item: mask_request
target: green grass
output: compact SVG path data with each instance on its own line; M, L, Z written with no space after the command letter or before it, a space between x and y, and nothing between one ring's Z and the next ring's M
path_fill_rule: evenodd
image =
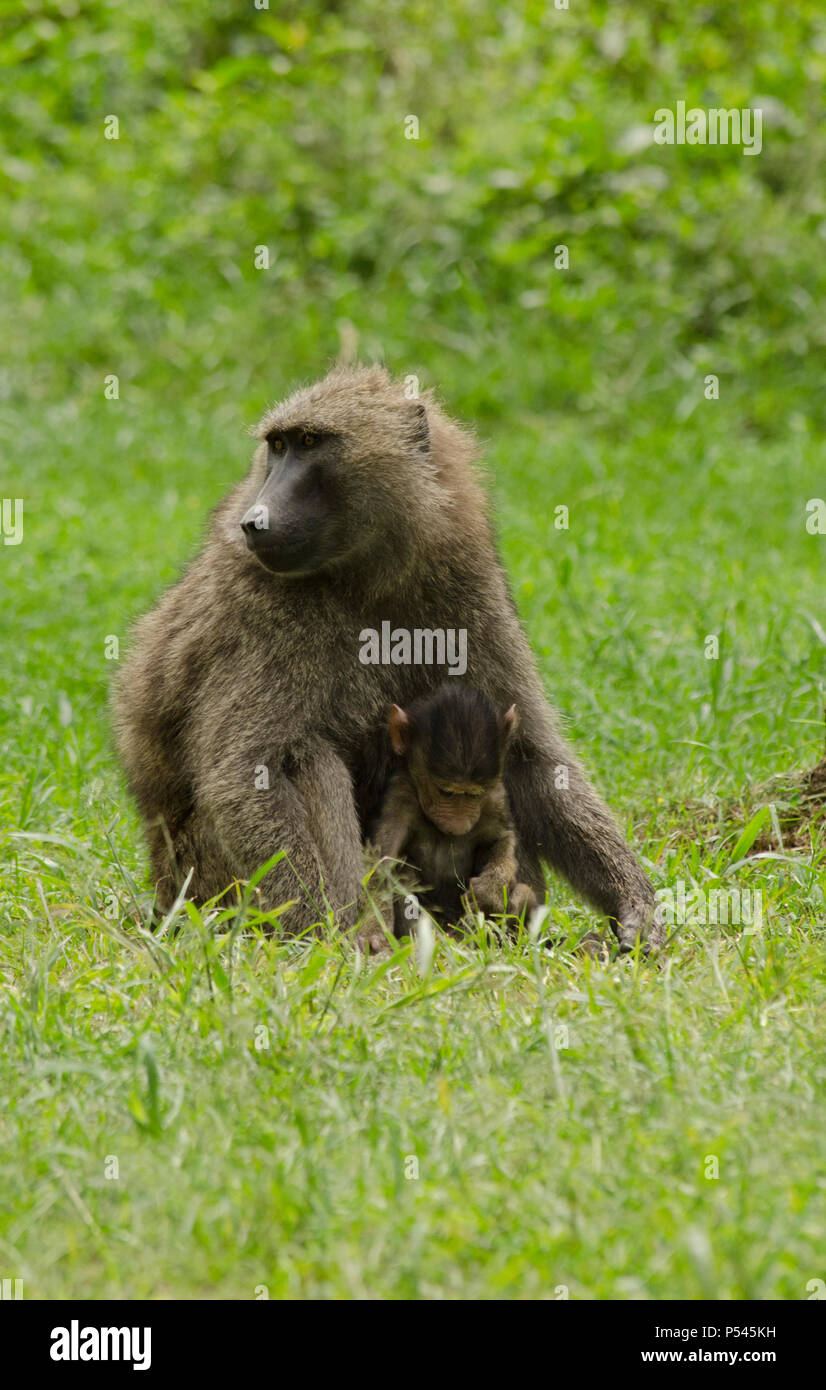
M0 497L25 499L24 543L0 548L0 1277L23 1278L27 1297L308 1296L663 1298L804 1298L826 1274L826 952L824 836L783 830L792 774L820 758L824 736L824 537L806 532L806 502L826 495L823 358L826 18L821 4L680 7L653 0L578 0L565 12L535 1L506 11L492 0L281 0L267 12L229 0L81 0L0 6L0 61L10 76L0 115L0 257L8 274L0 306ZM761 891L763 929L686 925L656 967L632 960L603 966L541 941L438 942L427 971L409 950L366 970L334 935L308 945L228 932L228 922L179 912L179 932L151 938L137 924L150 892L140 831L114 756L106 702L115 664L105 654L194 552L208 512L247 465L245 427L300 379L319 376L343 342L436 389L483 436L503 555L546 684L589 768L644 856L655 885ZM644 136L658 107L694 105L764 108L764 149L653 147ZM563 882L550 884L550 925L569 945L595 922ZM759 854L748 854L746 829L761 812ZM107 375L119 376L120 400L102 399ZM703 379L719 376L720 400L704 400ZM406 114L420 118L420 140L404 139ZM103 138L109 113L121 121L118 141ZM569 507L570 529L554 529L556 506ZM256 246L270 248L270 269L254 268Z
M822 1236L826 1223L824 854L815 825L811 845L738 864L732 855L748 814L766 803L765 778L816 762L822 741L823 647L808 617L822 618L823 539L805 532L805 501L824 492L826 447L801 428L772 441L736 436L714 403L702 403L688 421L615 438L562 419L551 436L537 417L502 417L485 431L503 550L544 678L586 760L648 862L655 883L762 889L765 925L751 936L734 927L684 927L657 968L633 959L604 966L530 941L455 943L440 936L427 971L407 945L388 962L364 969L339 939L286 943L181 912L180 933L151 937L133 919L148 887L138 825L115 762L107 718L107 635L120 637L195 546L207 510L247 462L242 417L170 403L145 414L122 401L52 409L36 422L8 409L0 422L15 494L26 496L24 544L0 551L4 579L2 719L2 882L0 950L0 1273L24 1279L27 1297L252 1297L265 1285L271 1297L554 1298L562 1286L575 1298L806 1298L808 1280L826 1277ZM559 881L551 885L551 924L575 937L592 919ZM570 530L553 529L555 504L570 506ZM720 634L720 660L704 659L705 635ZM697 799L719 807L719 818L696 819ZM262 382L261 404L289 381Z

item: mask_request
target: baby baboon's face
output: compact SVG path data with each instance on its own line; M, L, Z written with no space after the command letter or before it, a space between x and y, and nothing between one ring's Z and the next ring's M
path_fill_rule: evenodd
M410 767L422 812L444 835L457 836L469 833L477 824L485 801L491 790L488 786L467 781L441 778L415 757Z
M474 688L446 683L431 696L415 702L408 712L393 704L387 721L393 750L405 759L423 815L444 834L456 836L472 832L501 781L507 747L519 721L515 704L500 716L488 698Z

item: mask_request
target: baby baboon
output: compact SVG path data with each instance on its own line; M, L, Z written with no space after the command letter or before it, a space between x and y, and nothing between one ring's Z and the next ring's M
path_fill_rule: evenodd
M139 624L115 694L119 746L146 826L159 905L166 909L190 870L189 894L200 902L249 877L280 850L283 856L259 884L265 908L292 903L283 920L289 929L309 929L333 909L342 924L351 922L360 891L363 841L374 826L393 769L384 713L395 699L405 706L441 685L445 671L433 662L363 664L364 630L466 632L467 679L503 709L511 691L519 691L520 720L506 768L507 793L518 837L518 880L544 896L543 860L562 871L584 896L609 916L622 947L659 939L653 891L605 806L587 782L558 733L498 559L468 434L444 415L429 393L412 402L381 367L336 370L264 415L250 474L216 510L207 542L181 579Z
M516 839L502 779L507 749L519 724L516 705L500 715L485 694L457 682L443 684L434 695L414 702L407 711L393 704L388 721L391 744L403 763L393 776L373 838L379 855L401 860L416 874L417 899L431 915L455 924L467 906L492 915L506 910L517 916L536 905L535 895L526 884L517 883ZM395 935L403 935L406 927L403 899L395 898Z

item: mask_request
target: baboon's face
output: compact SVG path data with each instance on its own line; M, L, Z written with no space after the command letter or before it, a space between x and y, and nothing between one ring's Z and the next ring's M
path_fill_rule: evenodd
M454 836L467 834L476 826L486 799L490 793L491 786L463 779L440 776L438 771L428 767L423 757L413 754L409 766L423 814L444 834Z
M314 573L345 557L353 547L352 527L348 523L340 468L340 442L336 434L316 432L303 428L275 430L266 437L266 475L259 494L240 522L249 549L266 569L283 576L300 576Z
M412 706L410 714L395 703L389 712L388 727L392 746L396 754L405 758L422 813L444 834L452 836L466 835L475 828L486 804L501 780L506 748L518 719L515 705L499 721L493 708L485 709L478 692L468 691L466 696L460 688L438 692L431 699Z

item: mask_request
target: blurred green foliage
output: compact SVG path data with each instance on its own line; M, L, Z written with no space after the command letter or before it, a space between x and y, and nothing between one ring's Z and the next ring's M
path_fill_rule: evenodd
M253 409L303 375L317 375L355 329L360 353L436 381L457 404L480 415L578 410L599 424L632 430L692 412L706 371L721 376L721 410L747 429L770 434L788 420L823 423L820 359L826 340L824 314L826 14L817 0L787 6L572 0L567 11L541 0L507 6L487 0L271 0L267 10L248 0L5 0L0 7L0 61L5 72L0 120L1 244L7 288L0 316L6 398L100 392L104 373L117 372L123 396L150 404L154 395L244 400ZM660 147L650 142L654 110L682 99L690 105L763 108L763 152L749 158L737 147ZM270 269L255 269L255 247L269 247ZM119 117L119 139L103 137L109 115ZM569 247L569 270L554 266L558 245ZM408 115L419 118L419 139L404 138Z

